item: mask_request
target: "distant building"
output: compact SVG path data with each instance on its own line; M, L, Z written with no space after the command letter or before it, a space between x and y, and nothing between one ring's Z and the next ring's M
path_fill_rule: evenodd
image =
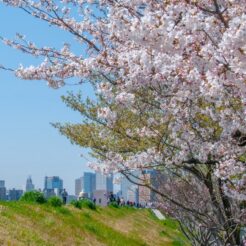
M121 198L122 196L122 191L120 190L116 192L116 197L117 197Z
M0 187L0 200L6 200L7 199L6 192L6 188L4 187Z
M78 197L80 192L83 190L83 177L79 177L81 178L75 179L75 196L77 196Z
M12 189L8 190L8 200L13 201L18 201L23 194L23 190L19 190L14 188L15 189Z
M58 177L59 176L55 176L47 177L46 175L45 180L45 185L44 189L53 189L57 188L62 190L63 188L63 180Z
M45 179L44 188L44 194L46 198L48 198L52 196L60 196L61 193L63 189L63 180L58 177L59 176L55 176L47 177L46 175Z
M123 199L126 201L132 202L137 204L138 202L139 204L139 187L136 185L132 185L130 189L128 189L127 194L127 199Z
M126 201L128 201L138 203L139 201L139 191L138 186L134 184L127 179L127 177L123 176L121 182L121 197ZM129 178L133 181L137 183L139 183L139 182L138 178L140 174L139 171L136 171L132 172L132 174L133 175L129 174Z
M0 200L6 200L7 196L6 198L6 194L5 181L4 180L0 180Z
M96 187L96 174L94 173L88 172L84 172L83 177L81 177L75 180L75 194L78 198L81 191L82 191L87 194L88 194L88 197L91 198L93 197L93 192L95 191Z
M93 194L93 193L96 189L96 174L94 173L88 172L84 172L82 187L83 192L87 193L89 198L92 198Z
M143 205L145 205L151 202L155 201L155 193L147 187L145 186L139 186L139 203ZM143 181L143 182L152 186L156 186L156 175L157 175L155 171L153 170L146 170L140 175L140 179L145 181Z
M103 174L99 172L96 172L96 190L103 190L107 192L108 193L113 192L113 176L112 174L106 175Z
M5 181L4 180L0 180L0 188L4 188L5 186Z
M150 189L144 186L140 186L139 189L139 203L143 205L149 204L148 203L153 201L153 197L152 193Z
M57 196L56 194L57 194L55 191L55 189L44 189L44 191L43 192L45 197L48 198L55 196ZM60 196L61 191L59 191L59 195L58 196Z
M96 190L95 192L94 190L93 197L95 199L96 205L103 206L103 207L107 206L108 196L106 190Z
M29 176L26 181L26 192L33 191L35 188L33 183L32 182L31 176Z
M114 192L113 181L113 174L109 174L108 176L107 174L106 181L107 187L106 185L107 191L108 193L113 192Z
M144 185L148 184L153 187L158 187L158 183L159 181L164 182L166 182L167 178L167 174L159 172L155 170L145 170L143 171L134 171L128 174L128 178L124 176L122 177L121 184L121 196L125 201L136 202L134 203L139 203L145 206L147 204L153 202L157 200L157 195L151 190L147 187ZM141 184L142 182L143 186Z
M102 174L100 172L96 172L96 190L106 190L106 185L107 187L106 181L106 177Z

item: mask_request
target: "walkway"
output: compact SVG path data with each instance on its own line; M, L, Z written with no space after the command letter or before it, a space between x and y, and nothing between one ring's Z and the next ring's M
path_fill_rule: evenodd
M159 220L165 220L166 219L164 215L157 209L151 209L152 211Z

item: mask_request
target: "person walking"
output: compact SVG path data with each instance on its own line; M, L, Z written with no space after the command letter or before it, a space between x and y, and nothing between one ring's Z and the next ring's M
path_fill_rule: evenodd
M120 197L117 197L117 205L120 206L121 201Z
M64 206L67 202L67 198L68 194L66 190L67 189L63 189L62 194L61 193L62 197Z

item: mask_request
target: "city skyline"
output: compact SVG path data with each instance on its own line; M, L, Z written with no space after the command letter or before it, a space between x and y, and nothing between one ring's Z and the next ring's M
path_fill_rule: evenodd
M55 174L53 175L42 175L44 176L38 175L40 176L35 175L35 178L33 175L29 175L23 176L23 179L19 179L14 182L10 183L8 179L1 175L0 177L0 181L5 181L5 187L9 189L14 189L12 188L26 190L26 182L28 177L31 176L32 180L33 185L34 183L35 189L35 190L39 190L39 189L43 190L44 188L44 181L45 177L59 176L64 182L64 188L66 188L70 194L74 194L74 180L76 179L76 175L70 179L68 180L64 178L60 175ZM81 175L85 172L83 171L82 170ZM90 172L90 170L87 170L87 172Z
M116 199L122 199L128 203L140 204L144 206L149 202L153 202L156 198L155 194L146 187L140 185L136 185L130 182L127 178L123 176L121 180L120 188L121 189L117 191L116 187L113 183L113 174L105 174L97 172L84 172L82 176L74 180L74 192L70 193L68 192L70 202L73 199L81 199L81 197L85 197L90 199L94 201L95 200L98 205L106 206L108 202L108 198L109 194L114 194ZM67 189L63 185L63 179L58 176L44 176L44 182L43 186L40 190L39 188L34 189L35 185L32 180L31 176L28 176L26 182L26 189L19 189L15 187L11 189L5 186L5 180L0 180L0 200L17 200L26 192L36 190L43 192L44 196L47 198L54 196L61 196L64 189ZM141 173L137 172L132 173L137 180L137 176L138 177L148 182L157 187L158 184L154 181L157 174L154 170L147 170ZM163 179L167 178L163 175Z
M0 177L0 188L4 186L7 190L14 189L23 190L24 192L28 191L27 189L27 185L30 181L30 179L34 190L42 190L42 191L46 189L53 188L51 187L50 179L55 178L60 179L62 188L64 188L72 195L76 195L76 191L75 193L76 187L76 181L81 179L87 183L92 181L89 180L91 175L93 175L95 180L95 184L90 184L88 185L93 187L89 188L89 189L94 190L99 189L103 189L100 184L96 188L96 175L101 177L105 182L105 189L110 191L115 189L115 187L117 191L117 185L113 185L113 175L108 176L108 175L99 174L98 172L94 172L92 169L91 171L87 171L81 172L81 177L77 178L75 176L72 182L72 189L63 184L68 182L61 177L62 176L56 175L52 175L48 176L46 175L42 178L43 182L40 186L36 184L35 180L32 175L27 175L25 180L23 181L23 185L12 186L8 186L8 180L4 179L5 178ZM84 188L82 184L81 185L82 189L86 192L88 192L87 187L85 191ZM84 177L86 177L85 181Z

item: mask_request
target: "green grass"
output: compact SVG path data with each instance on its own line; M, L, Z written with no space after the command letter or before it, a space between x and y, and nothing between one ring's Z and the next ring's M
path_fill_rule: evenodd
M169 218L165 222L157 220L148 209L120 208L109 207L105 208L97 207L96 211L87 208L77 209L72 206L60 207L53 207L47 204L33 204L22 202L0 202L0 245L9 245L20 246L18 245L51 246L55 245L64 246L86 245L132 246L151 245L155 246L162 245L169 246L188 245L182 234L177 228L177 223Z

